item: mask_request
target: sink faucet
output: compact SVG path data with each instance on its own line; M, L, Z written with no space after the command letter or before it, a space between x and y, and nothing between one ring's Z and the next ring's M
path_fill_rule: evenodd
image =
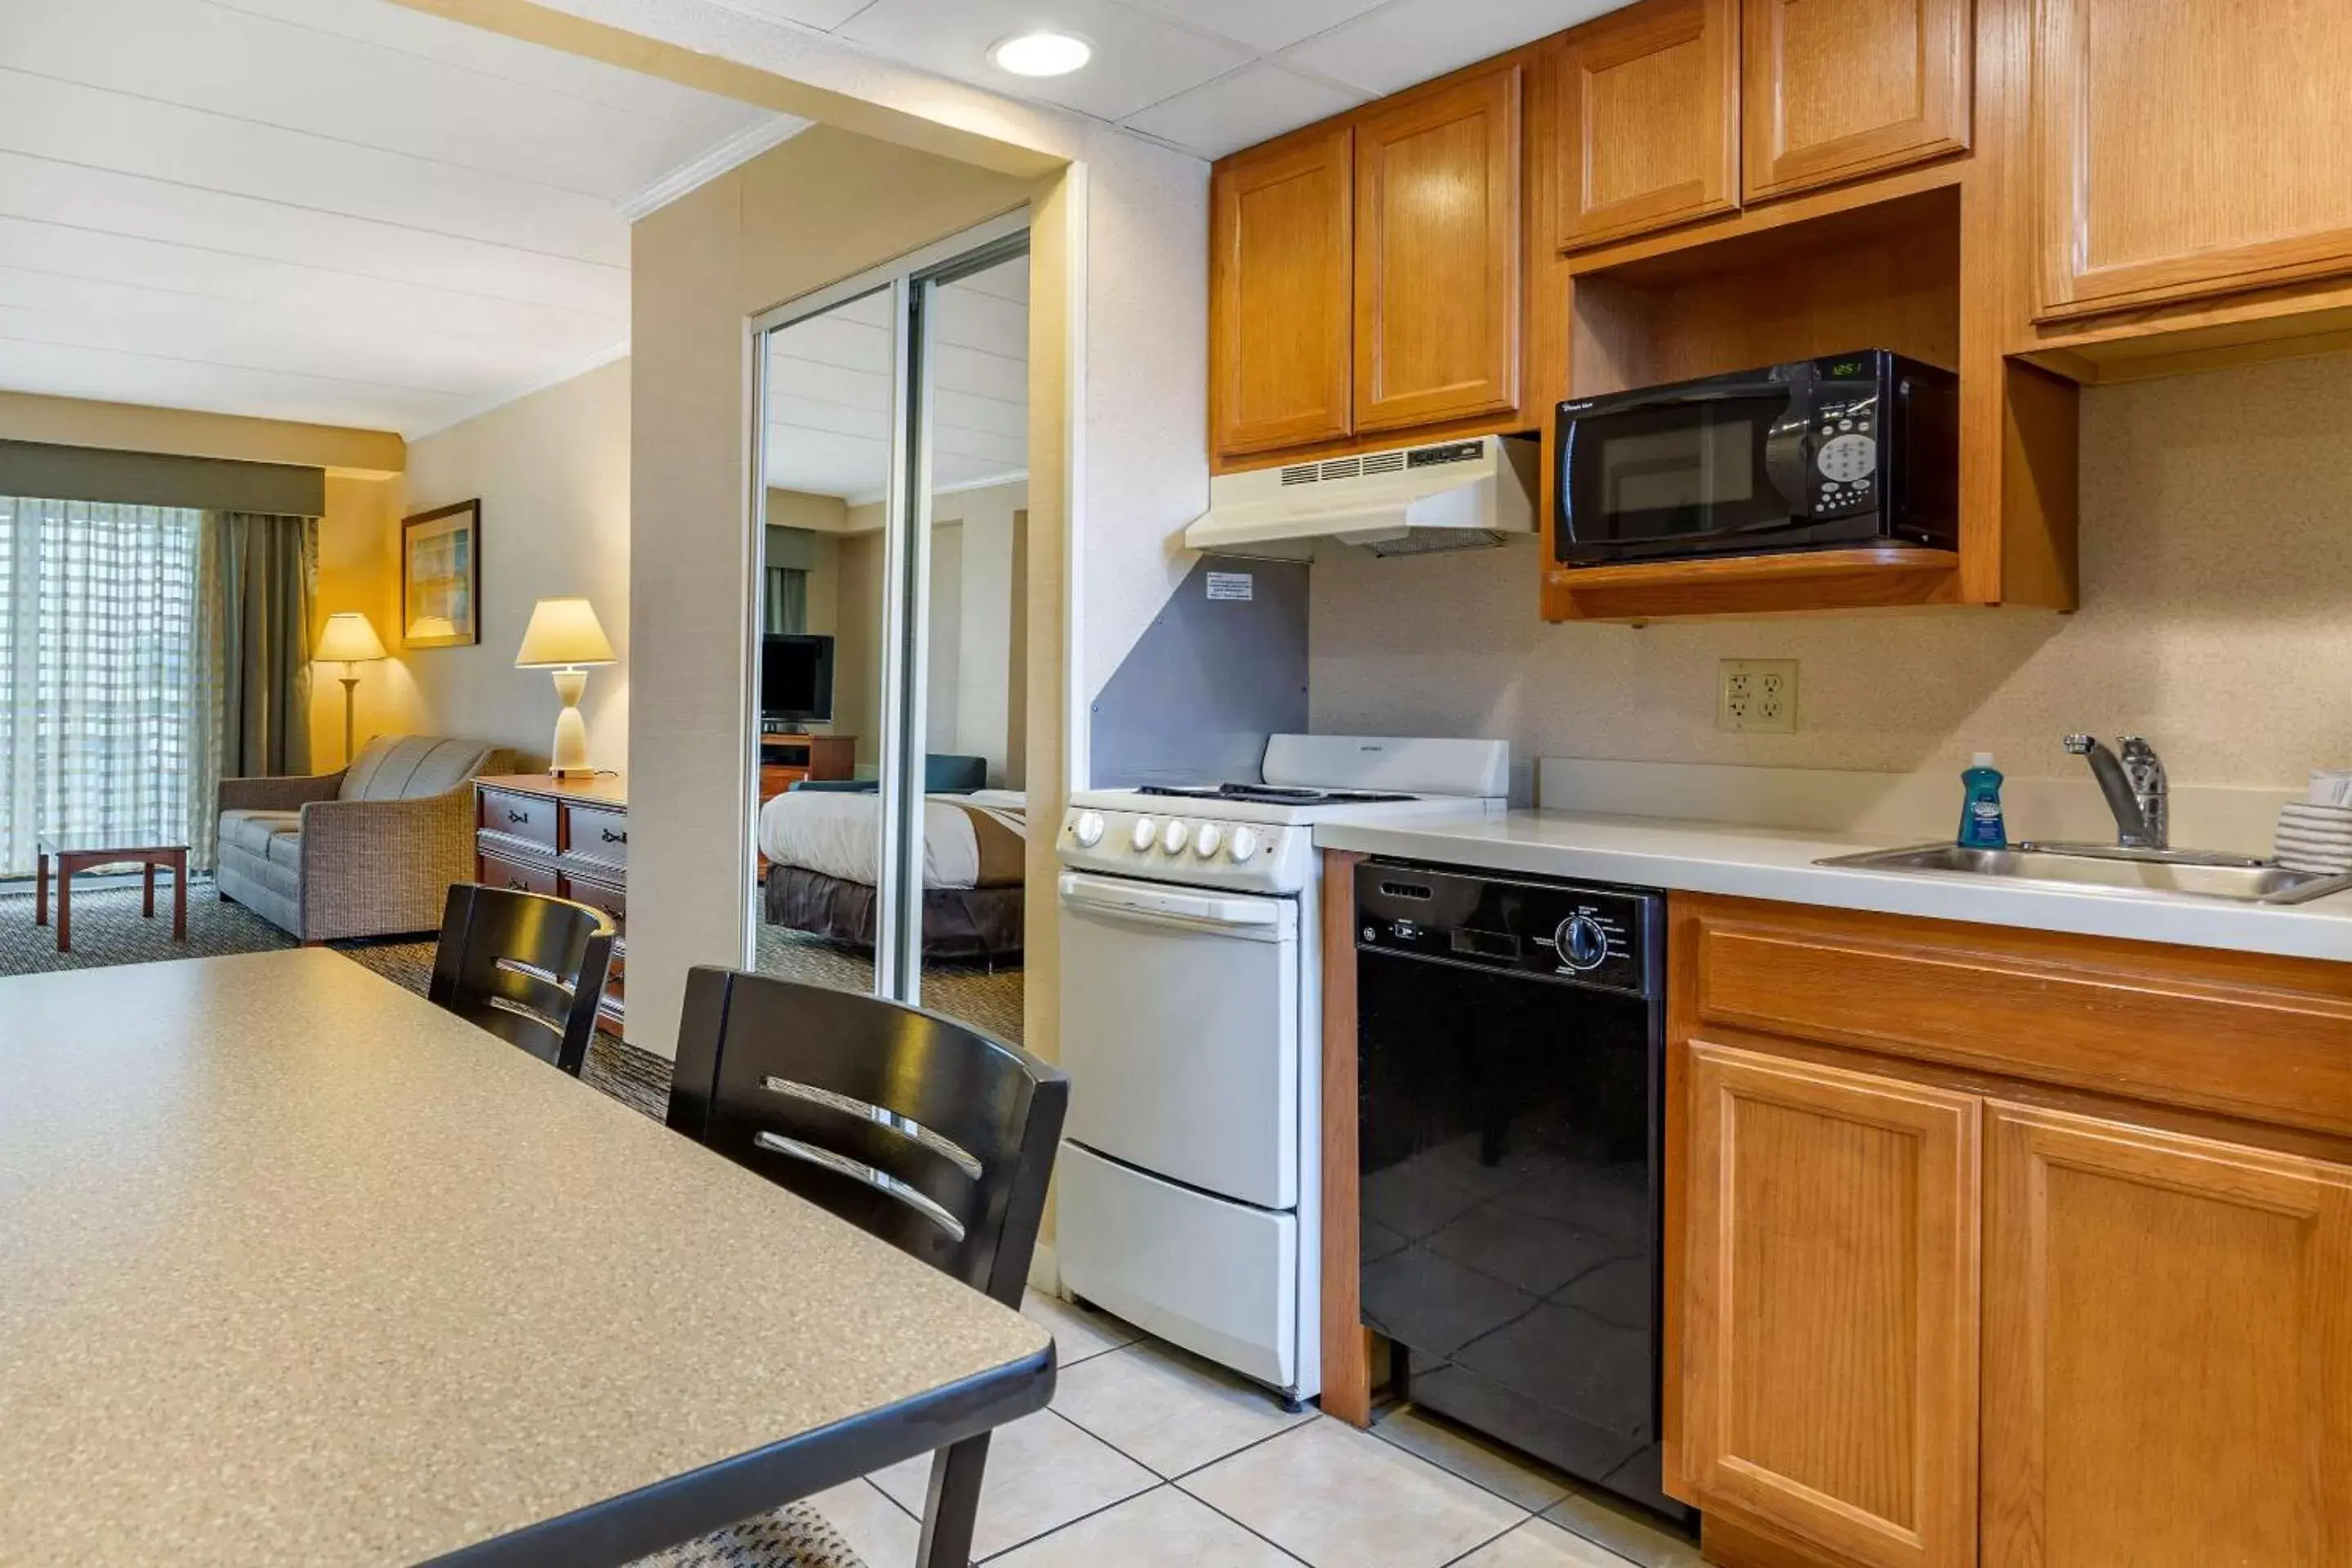
M2164 767L2155 750L2140 736L2120 736L2121 758L2092 735L2078 732L2065 737L2066 751L2086 758L2117 825L2119 845L2126 847L2162 849L2168 847L2168 782Z

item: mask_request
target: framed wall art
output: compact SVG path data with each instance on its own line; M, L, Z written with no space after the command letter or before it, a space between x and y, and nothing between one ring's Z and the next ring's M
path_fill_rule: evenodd
M402 641L411 648L469 646L480 643L481 554L480 550L481 505L477 498L405 518L402 526Z

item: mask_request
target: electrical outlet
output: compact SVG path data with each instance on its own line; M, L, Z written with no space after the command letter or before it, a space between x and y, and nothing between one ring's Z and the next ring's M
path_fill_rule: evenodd
M1792 659L1725 659L1720 661L1717 725L1720 731L1745 732L1793 733L1797 728L1799 663Z

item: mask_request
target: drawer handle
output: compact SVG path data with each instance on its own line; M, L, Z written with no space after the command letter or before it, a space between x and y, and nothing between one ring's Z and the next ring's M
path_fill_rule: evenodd
M530 814L525 811L518 811L509 807L507 812L508 820L510 824L524 825L528 824L530 820Z
M511 890L527 891L530 890L529 884L522 879L510 877L507 883L508 889Z
M600 828L602 842L608 844L617 843L625 845L628 842L626 831L615 832L609 828Z

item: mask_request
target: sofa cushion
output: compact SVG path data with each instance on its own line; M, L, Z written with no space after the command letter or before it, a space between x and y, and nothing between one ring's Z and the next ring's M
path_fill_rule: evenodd
M296 811L234 809L220 814L217 837L223 845L233 846L261 860L272 858L272 840L286 837L293 856L299 858L300 815Z
M376 801L421 798L446 794L484 771L496 748L485 742L424 736L379 737L369 742L346 772L339 792L341 799Z

